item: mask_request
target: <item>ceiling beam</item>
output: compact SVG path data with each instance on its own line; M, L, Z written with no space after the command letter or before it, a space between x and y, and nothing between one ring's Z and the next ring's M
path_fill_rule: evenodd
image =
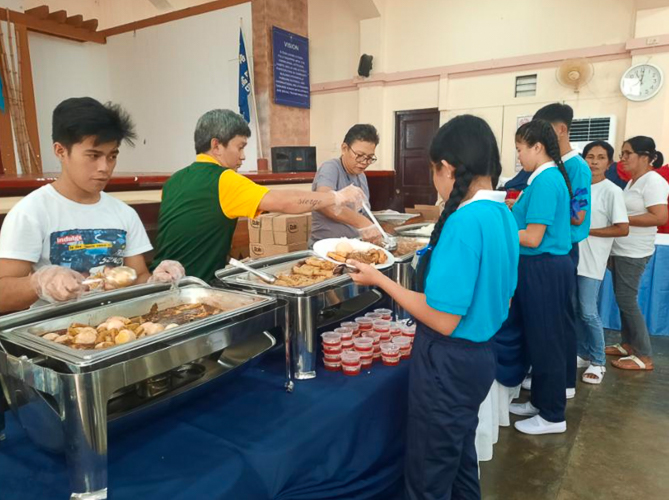
M53 12L48 15L47 19L50 20L61 23L65 22L68 16L67 11L63 10L59 10Z
M80 27L83 23L83 15L75 15L67 17L65 23L68 25L76 27Z
M25 10L25 14L29 15L38 19L46 19L49 15L49 7L46 5L43 5Z
M85 21L81 24L80 28L95 32L97 30L98 26L98 19L91 19Z
M42 20L20 12L4 10L0 10L0 20L7 21L9 11L9 18L13 23L24 25L30 31L72 40L82 42L91 42L105 44L107 38L99 33L61 23L48 19Z

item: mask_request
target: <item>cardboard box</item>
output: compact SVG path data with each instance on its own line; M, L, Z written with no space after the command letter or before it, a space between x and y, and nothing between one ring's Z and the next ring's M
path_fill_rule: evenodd
M420 214L424 220L429 221L437 221L442 211L442 207L434 205L422 205L418 204L413 208L405 208L406 213L413 214Z
M249 240L251 244L256 243L264 245L290 245L298 243L305 243L309 240L311 221L311 214L305 214L294 215L284 214L265 214L255 219L249 220Z
M249 237L249 241L252 243L261 243L261 233L263 229L270 232L272 231L272 220L274 216L279 214L264 214L255 219L249 219L248 223Z
M250 243L250 257L253 259L257 259L294 252L305 250L309 247L307 242L302 242L289 245L278 245L254 243Z

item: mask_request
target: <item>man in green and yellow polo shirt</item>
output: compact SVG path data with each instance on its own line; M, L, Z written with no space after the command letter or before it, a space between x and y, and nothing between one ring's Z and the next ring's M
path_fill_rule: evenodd
M183 264L187 274L211 282L216 271L226 265L238 217L254 218L262 212L277 212L297 214L330 207L339 208L346 206L361 207L366 195L358 187L350 186L337 192L311 192L296 190L274 191L253 182L236 172L245 158L244 149L251 132L243 117L229 110L216 109L205 113L198 121L194 135L196 155L194 163L172 175L163 188L154 267L164 260L176 260Z

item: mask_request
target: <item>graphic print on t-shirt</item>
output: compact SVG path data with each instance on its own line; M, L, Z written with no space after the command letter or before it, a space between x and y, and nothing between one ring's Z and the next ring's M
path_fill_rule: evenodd
M76 229L51 233L50 239L50 260L51 264L67 267L86 275L93 274L107 266L112 267L123 265L123 254L126 247L127 231L120 229Z

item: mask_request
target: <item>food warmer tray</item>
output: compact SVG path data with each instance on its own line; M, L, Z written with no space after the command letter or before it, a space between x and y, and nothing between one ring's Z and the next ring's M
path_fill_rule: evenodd
M434 222L426 221L421 223L409 224L397 227L395 230L397 236L415 237L428 238L430 236L416 231L426 226L434 224Z
M5 398L30 437L41 446L52 451L65 451L72 490L72 499L101 499L107 496L107 422L139 414L143 411L182 395L210 381L233 372L276 345L275 337L286 334L286 303L274 297L215 289L188 278L176 290L164 285L147 285L87 297L81 301L48 306L0 318L0 381ZM228 311L170 329L163 333L99 351L80 351L42 339L38 336L48 331L64 328L75 322L97 324L114 315L131 316L146 313L155 302L162 308L189 302L202 302L224 306Z
M215 286L274 296L287 301L288 321L288 335L285 340L287 362L286 366L288 378L301 380L314 378L316 374L316 365L320 342L317 337L319 332L328 327L354 318L375 307L388 307L392 305L388 296L374 287L360 286L354 283L347 273L305 287L297 288L268 284L250 273L236 268L229 267L216 272L217 282ZM301 251L247 262L250 267L275 275L290 271L294 265L308 257L319 257L312 251ZM392 267L380 271L389 276L392 272Z
M411 290L417 290L416 273L413 264L414 257L416 252L413 251L403 255L395 257L395 262L392 268L392 279L404 287ZM397 319L405 319L409 317L408 312L401 307L394 299L392 309ZM406 238L419 241L425 245L429 243L429 237L418 237L408 236L404 234L399 234L395 237L399 239ZM416 226L420 226L418 223Z

